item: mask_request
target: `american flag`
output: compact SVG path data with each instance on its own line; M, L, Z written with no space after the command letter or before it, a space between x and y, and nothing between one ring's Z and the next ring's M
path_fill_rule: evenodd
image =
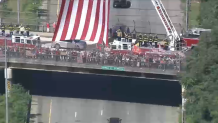
M110 0L62 0L61 8L60 11L57 24L53 38L53 41L73 40L78 39L76 40L81 40L90 41L94 43L98 43L102 44L102 40L107 46L108 44L108 32L109 20L110 4Z

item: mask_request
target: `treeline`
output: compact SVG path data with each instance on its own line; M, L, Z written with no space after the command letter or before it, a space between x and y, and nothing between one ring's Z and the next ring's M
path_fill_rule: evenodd
M28 115L29 108L31 97L27 92L21 85L17 84L13 84L13 85L10 91L8 99L8 105L9 119L9 123L27 123L29 118ZM5 123L6 113L6 106L5 95L0 95L0 123Z
M184 96L187 100L185 107L185 123L218 123L218 0L201 0L201 4L200 13L198 20L199 24L199 27L208 29L212 29L212 32L203 33L200 38L200 41L198 45L192 52L191 56L187 60L186 73L182 75L181 80L182 84L186 90Z

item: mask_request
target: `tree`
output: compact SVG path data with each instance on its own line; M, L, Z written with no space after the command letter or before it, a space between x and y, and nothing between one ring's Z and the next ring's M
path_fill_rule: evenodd
M9 122L12 123L25 123L26 119L27 119L27 115L29 102L31 98L30 96L22 86L18 84L14 84L16 85L13 85L10 91L10 97L8 98L9 106ZM1 95L0 98L0 123L5 123L5 95Z
M211 33L208 32L201 35L199 44L192 52L191 56L187 60L186 73L182 75L181 82L183 86L184 86L186 90L184 96L187 100L185 107L186 111L186 119L187 123L218 123L218 95L217 97L218 91L218 51L218 0L204 0L201 4L200 16L201 27L206 28L212 29Z

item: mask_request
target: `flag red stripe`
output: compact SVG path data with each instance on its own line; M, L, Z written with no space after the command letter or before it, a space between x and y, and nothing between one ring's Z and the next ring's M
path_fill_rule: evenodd
M84 0L79 0L78 8L75 21L74 27L71 37L71 39L75 39L76 37L79 26L82 13L83 6Z
M54 35L52 41L55 41L59 28L62 17L63 12L66 1L67 0L62 0L61 8L59 13L57 25L55 29Z
M86 19L83 32L81 38L81 40L85 40L89 27L90 22L91 18L92 9L93 5L93 0L89 0L89 2L88 6Z
M97 0L97 5L95 19L94 26L90 40L90 41L94 41L97 31L98 27L99 19L100 8L100 4L101 0Z
M106 32L107 30L106 39L106 46L108 46L108 34L109 26L109 22L110 8L110 0L108 2L108 11L107 15L108 13L107 17L108 15L107 20L107 29Z
M102 14L103 18L102 23L103 21L102 25L100 37L98 43L101 44L102 44L103 36L104 36L105 26L105 11L106 13L105 8L105 4L106 4L105 0L103 2L103 16Z
M66 17L64 26L63 31L61 36L61 40L65 40L68 30L71 17L71 12L72 14L73 8L74 0L70 0L69 7L68 6L67 16Z

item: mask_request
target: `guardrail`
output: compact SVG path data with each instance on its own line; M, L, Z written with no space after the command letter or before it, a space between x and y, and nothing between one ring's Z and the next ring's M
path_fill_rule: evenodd
M181 71L181 67L183 63L179 57L177 56L174 57L155 54L151 55L133 55L127 54L125 55L112 53L110 52L88 51L62 50L53 50L46 48L28 48L12 46L7 46L7 59L9 62L24 63L28 63L42 65L56 65L66 67L77 67L108 70L122 71L139 72L144 73L148 73L169 74L174 75ZM3 45L0 49L0 61L5 59L4 52L5 50Z

